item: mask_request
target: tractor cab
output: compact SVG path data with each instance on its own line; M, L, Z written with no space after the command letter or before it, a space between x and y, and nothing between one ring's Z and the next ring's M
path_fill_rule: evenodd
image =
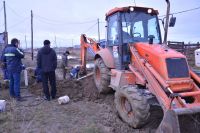
M151 8L136 7L130 6L129 7L115 8L110 11L106 14L107 28L107 47L113 54L115 64L115 68L121 70L125 70L130 62L130 57L129 48L128 44L131 43L141 42L148 43L154 43L161 44L162 40L161 41L161 36L158 18L157 15L158 15L158 11Z

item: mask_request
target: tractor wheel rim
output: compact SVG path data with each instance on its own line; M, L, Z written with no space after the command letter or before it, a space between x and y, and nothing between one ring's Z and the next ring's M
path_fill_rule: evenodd
M133 115L133 112L131 104L126 97L122 97L124 98L121 98L121 104L123 111L124 112L128 115L126 116L130 116L129 117Z

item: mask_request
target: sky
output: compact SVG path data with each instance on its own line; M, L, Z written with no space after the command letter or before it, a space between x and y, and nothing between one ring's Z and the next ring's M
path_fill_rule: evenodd
M42 47L44 39L48 39L51 41L52 47L67 47L75 45L79 45L80 35L84 33L89 37L96 38L97 40L98 33L97 20L99 17L100 23L100 35L101 39L105 39L105 26L106 24L105 19L105 15L111 8L118 7L134 5L134 0L5 0L6 4L7 23L7 27L9 42L14 37L19 39L23 48L27 47L31 47L31 9L33 12L33 17L34 47ZM173 16L177 18L175 27L169 29L168 40L173 41L197 42L200 41L200 9L175 15ZM171 13L177 12L194 8L200 7L200 0L171 0ZM159 16L165 15L166 11L166 4L165 0L135 0L137 6L151 7L159 11ZM3 0L0 0L0 33L5 31L4 30ZM161 31L163 31L162 25L161 27Z

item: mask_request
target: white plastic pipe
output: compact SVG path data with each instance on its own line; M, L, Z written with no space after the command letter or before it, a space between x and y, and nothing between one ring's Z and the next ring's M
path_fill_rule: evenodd
M26 68L24 71L24 74L25 86L28 86L28 76Z
M66 95L58 98L58 103L61 104L65 104L69 102L70 100L68 96Z
M6 101L4 100L0 100L0 112L1 112L5 111Z

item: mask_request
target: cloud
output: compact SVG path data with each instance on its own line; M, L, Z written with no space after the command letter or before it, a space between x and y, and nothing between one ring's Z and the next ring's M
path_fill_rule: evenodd
M20 2L15 0L6 1L7 11L7 16L9 39L15 37L19 38L25 47L25 36L26 34L27 42L28 46L30 46L31 30L30 23L30 10L33 10L34 42L34 46L40 46L44 39L48 38L53 42L57 41L57 46L66 46L74 44L79 44L79 39L81 34L84 33L88 36L95 37L97 40L97 25L95 25L97 22L97 18L99 18L101 22L105 22L105 14L111 9L115 7L127 6L134 5L134 2L129 0L76 0L72 1L62 0L57 1L53 0L20 0ZM199 18L200 11L189 12L183 14L175 15L177 18L176 26L173 29L169 28L169 39L177 40L186 40L197 41L200 34L198 30L200 26L200 16ZM179 0L173 1L171 0L171 12L175 12L196 7L196 5L200 5L200 1L193 0L187 1ZM160 12L160 16L166 13L166 5L165 1L151 0L142 0L138 1L136 0L136 6L143 6L152 7ZM101 38L105 38L105 23L100 23L100 28ZM3 13L1 10L0 15L0 31L4 32L3 21Z

